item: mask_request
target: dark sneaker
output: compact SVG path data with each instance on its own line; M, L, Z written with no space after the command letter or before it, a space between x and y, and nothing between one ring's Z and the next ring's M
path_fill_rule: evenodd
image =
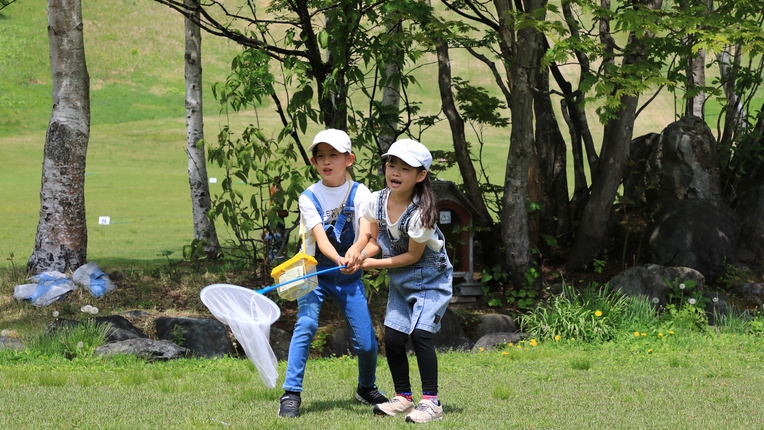
M387 398L379 392L376 386L368 387L361 387L359 386L356 393L356 399L361 402L368 405L376 405L382 403L388 402Z
M279 410L278 415L282 417L295 418L299 416L299 407L301 403L301 397L297 394L285 393L280 399L280 406Z

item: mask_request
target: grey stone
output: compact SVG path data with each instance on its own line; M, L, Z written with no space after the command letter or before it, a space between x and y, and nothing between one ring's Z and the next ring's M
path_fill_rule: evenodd
M651 298L658 298L658 305L663 306L667 304L670 287L666 282L683 281L692 280L696 282L696 289L702 291L705 284L705 278L701 273L693 269L685 267L665 267L653 264L649 264L641 266L637 266L620 273L610 280L609 284L614 290L619 291L623 294L629 296L634 296L643 295Z
M124 317L117 315L94 317L96 325L110 324L110 328L105 341L110 342L118 341L136 338L147 338L148 336L134 326L127 320ZM80 324L79 320L60 318L56 318L46 329L46 333L52 333L63 328L74 326Z
M477 352L481 350L492 350L497 348L497 346L503 345L511 343L515 344L524 338L523 334L515 332L498 332L487 334L478 339L472 349L473 352Z
M171 317L161 317L154 320L158 339L170 341L189 349L194 354L205 358L221 357L227 355L236 355L233 346L227 327L216 319L206 318Z
M10 337L0 335L0 349L9 349L20 350L25 347L18 338Z
M735 212L724 203L716 200L703 199L701 200L662 200L656 203L652 224L648 231L651 262L658 265L688 267L698 270L709 280L725 271L724 264L733 264L736 260L735 251L738 243L739 223Z
M269 341L271 347L277 359L281 361L286 361L288 358L289 347L291 339L291 333L276 327L271 327Z
M740 221L740 236L738 256L741 260L746 261L759 262L764 259L764 185L762 185L751 189L742 194L736 207L735 211Z
M181 347L167 340L156 340L145 338L134 338L105 344L93 351L95 355L109 355L122 354L133 355L150 361L159 360L167 360L186 357L189 355L190 351L186 348Z
M478 324L475 333L475 339L479 339L488 334L493 333L498 333L515 332L520 329L514 319L510 315L497 314L492 314L479 315L478 319Z

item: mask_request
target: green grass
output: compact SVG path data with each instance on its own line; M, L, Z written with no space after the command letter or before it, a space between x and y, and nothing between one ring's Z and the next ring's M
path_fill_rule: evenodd
M764 352L758 347L761 338L739 335L704 336L696 334L669 338L641 338L594 346L571 342L541 343L537 346L478 353L454 352L439 354L439 388L446 418L427 427L463 429L531 428L710 429L741 429L764 420L764 411L750 407L764 388ZM188 429L230 428L310 428L333 429L377 428L383 429L410 428L401 417L379 417L353 399L358 361L351 358L318 359L309 361L300 419L290 420L276 417L285 362L279 364L280 379L276 389L265 388L249 361L242 359L187 359L149 364L126 357L48 361L6 351L0 352L0 428L147 428ZM378 385L389 392L393 387L385 360L381 357L378 368ZM419 382L415 358L411 356L412 382L416 393Z

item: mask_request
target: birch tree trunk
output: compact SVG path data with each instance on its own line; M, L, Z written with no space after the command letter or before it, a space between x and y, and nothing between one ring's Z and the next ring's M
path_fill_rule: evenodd
M200 28L191 19L185 18L185 57L186 111L188 174L192 206L195 240L201 241L205 255L209 258L217 258L220 248L214 224L207 215L211 207L211 199L205 158L203 124L202 81L201 48L201 37ZM193 9L198 20L199 12L197 2L193 0L185 0L186 6Z
M34 250L27 263L27 273L35 274L51 270L62 272L73 270L86 263L87 253L87 232L84 190L86 155L89 138L90 118L89 80L85 57L81 0L48 0L48 30L53 89L52 93L53 107L45 142L40 195L41 208Z

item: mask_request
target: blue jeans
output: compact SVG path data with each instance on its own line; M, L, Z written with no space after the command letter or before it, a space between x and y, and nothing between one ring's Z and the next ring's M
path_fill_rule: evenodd
M318 276L318 285L314 290L298 299L298 310L297 319L290 345L286 375L283 387L286 391L301 392L310 346L318 327L318 318L321 306L327 297L332 297L342 312L349 330L358 359L359 374L358 382L361 387L372 387L375 383L378 346L368 306L360 271L350 275L343 275L339 270ZM317 271L330 268L326 266L318 266Z

